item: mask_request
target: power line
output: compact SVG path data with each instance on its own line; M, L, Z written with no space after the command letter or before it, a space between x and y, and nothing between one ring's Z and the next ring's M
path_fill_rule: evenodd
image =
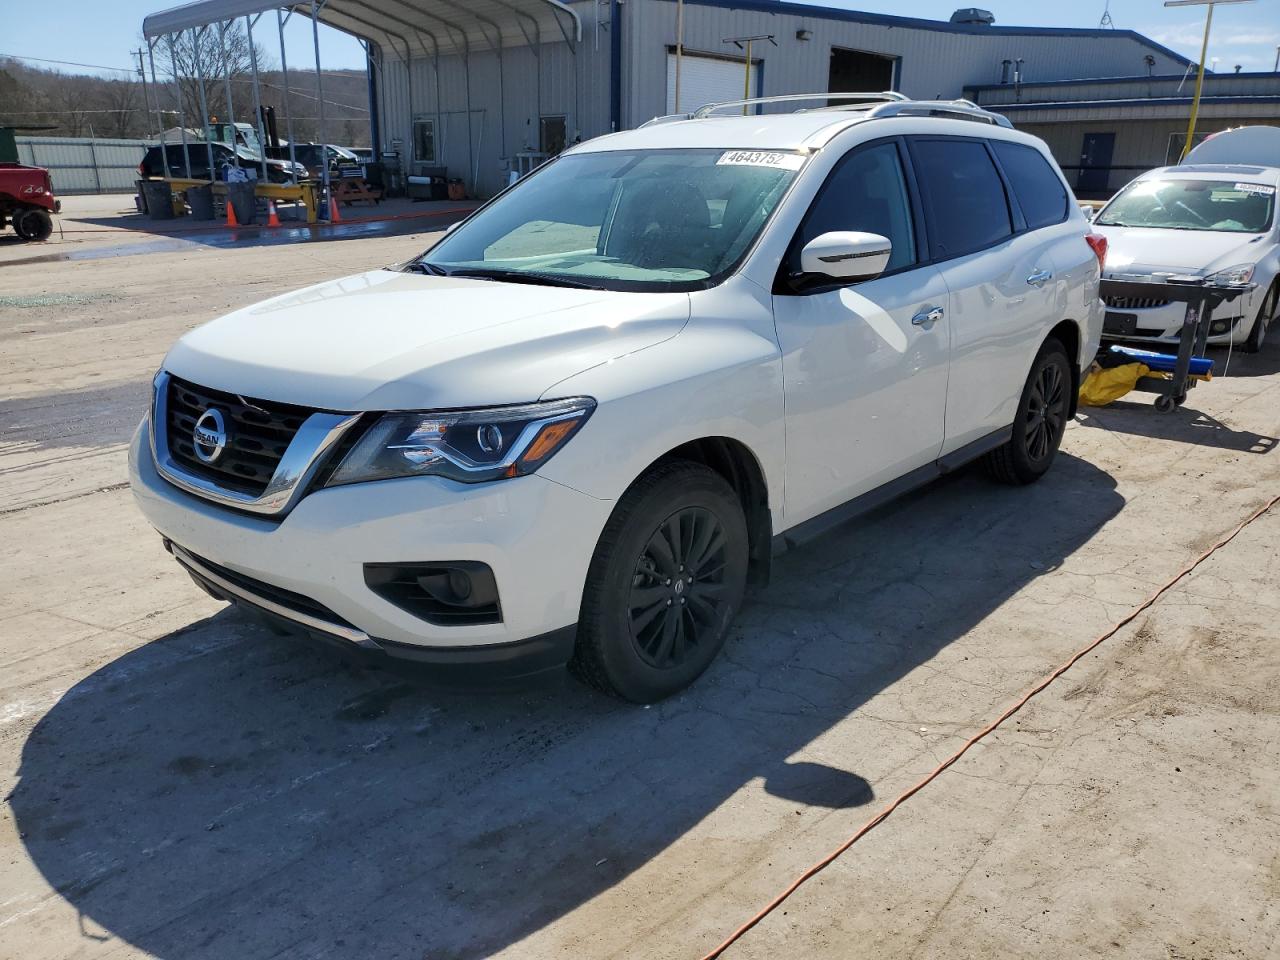
M7 59L74 66L118 72L133 75L137 73L136 68L121 68L101 65L76 62L0 53L0 59Z

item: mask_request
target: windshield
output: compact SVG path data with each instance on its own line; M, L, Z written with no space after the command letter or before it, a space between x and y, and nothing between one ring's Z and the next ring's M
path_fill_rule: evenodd
M776 151L684 149L569 154L547 165L469 219L409 267L436 273L479 274L499 279L628 290L698 289L714 284L735 267L777 205L805 160L801 154Z
M1261 233L1270 228L1274 211L1276 188L1271 185L1224 180L1169 179L1138 181L1129 185L1106 206L1094 222L1102 226L1129 226L1248 233Z

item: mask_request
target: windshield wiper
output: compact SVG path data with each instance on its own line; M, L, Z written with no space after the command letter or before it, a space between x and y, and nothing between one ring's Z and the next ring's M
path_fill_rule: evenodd
M608 289L600 285L561 275L553 275L516 270L467 268L450 270L446 275L454 277L481 279L540 285L567 287L582 289L599 290Z
M448 276L450 273L443 268L422 260L415 260L402 265L402 269L407 272L411 271L434 276Z

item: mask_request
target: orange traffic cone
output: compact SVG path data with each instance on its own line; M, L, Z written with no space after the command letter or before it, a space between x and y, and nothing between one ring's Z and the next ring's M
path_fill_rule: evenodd
M231 227L236 227L239 225L235 214L234 206L229 196L226 202L226 226Z
M280 226L280 222L277 213L276 207L272 199L268 199L267 215L267 227L276 227Z
M336 198L331 196L329 201L330 223L337 223L342 221L339 213L339 207Z

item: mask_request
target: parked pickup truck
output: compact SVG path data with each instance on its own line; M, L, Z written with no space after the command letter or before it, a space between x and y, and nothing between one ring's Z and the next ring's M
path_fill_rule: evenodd
M49 173L43 168L13 163L0 163L0 231L9 224L21 239L28 241L42 241L48 239L52 231L52 213L60 212L60 202L55 197Z

